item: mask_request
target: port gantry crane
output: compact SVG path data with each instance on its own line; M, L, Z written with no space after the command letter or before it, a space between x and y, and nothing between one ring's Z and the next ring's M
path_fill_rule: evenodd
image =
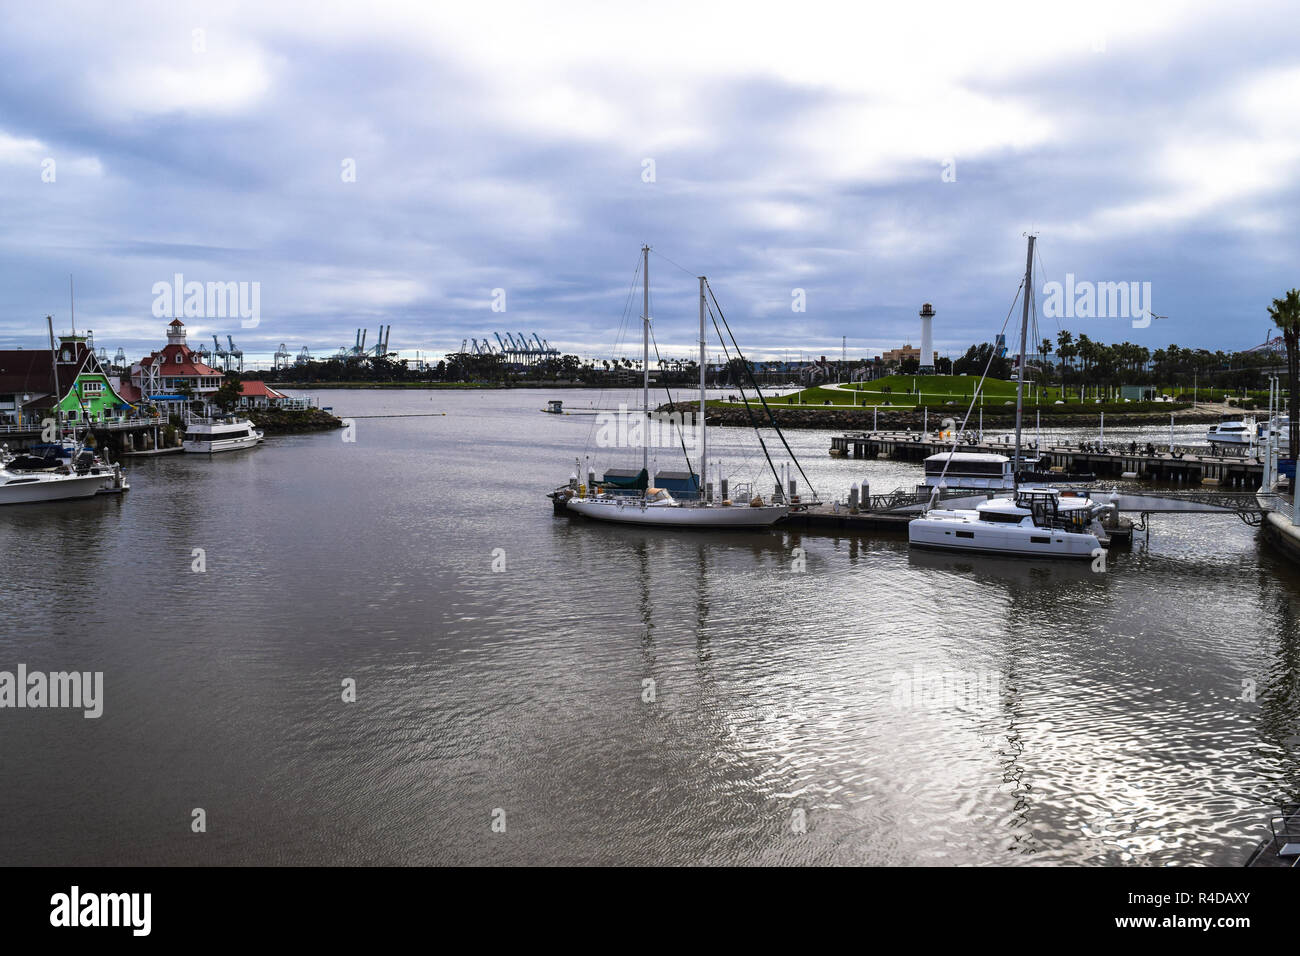
M235 344L232 337L228 333L227 337L229 345L228 353L230 360L230 365L234 365L237 360L238 372L242 373L244 369L243 358L243 352Z

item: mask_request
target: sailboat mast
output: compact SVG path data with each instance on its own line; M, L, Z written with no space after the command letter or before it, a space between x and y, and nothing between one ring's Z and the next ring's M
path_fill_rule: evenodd
M1015 423L1015 457L1013 463L1013 474L1018 487L1018 477L1021 467L1021 449L1023 406L1027 338L1030 307L1033 294L1032 273L1032 265L1035 236L1031 234L1028 238L1028 244L1019 356L1017 380L1017 393Z
M648 474L649 452L648 430L650 409L649 408L649 330L650 326L649 307L649 281L648 276L649 264L648 255L650 246L644 245L643 250L643 393L642 400L643 422L643 469Z
M706 393L706 348L705 317L706 307L705 292L706 278L700 275L699 280L700 297L699 302L700 328L699 355L700 375L699 422L700 449L699 454L699 493L702 499L705 491L707 452Z
M61 441L62 437L61 406L62 395L59 382L58 363L58 354L54 338L51 315L47 315L47 324L51 354L53 381L55 393L54 397L55 401L54 407L56 427L56 441Z

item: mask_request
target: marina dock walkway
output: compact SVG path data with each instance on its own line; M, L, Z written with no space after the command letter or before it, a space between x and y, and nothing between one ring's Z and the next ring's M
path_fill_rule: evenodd
M1260 455L1246 457L1214 454L1207 448L1125 443L1100 448L1097 443L1037 445L1028 440L1021 452L1031 457L1047 456L1050 467L1064 473L1090 473L1100 477L1128 477L1174 483L1215 485L1254 490L1262 483L1264 467ZM902 432L863 432L845 434L831 439L831 456L870 459L882 456L897 460L918 461L952 449L953 440L940 438L938 433ZM957 451L1013 455L1014 448L1010 441L962 441Z

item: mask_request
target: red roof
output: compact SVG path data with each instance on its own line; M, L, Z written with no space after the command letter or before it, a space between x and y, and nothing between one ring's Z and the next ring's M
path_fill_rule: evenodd
M277 399L284 398L285 395L269 387L263 382L259 380L246 380L241 382L242 395L246 397L256 397L263 396L269 399Z
M174 319L169 323L169 327L183 327L184 324L178 319Z
M143 396L141 390L128 379L123 378L115 387L115 392L125 401L131 404L136 404L142 401Z
M160 374L171 376L223 376L222 372L199 361L195 352L186 346L178 344L169 344L160 352L155 352L141 360L141 367L148 367L156 361L160 363Z

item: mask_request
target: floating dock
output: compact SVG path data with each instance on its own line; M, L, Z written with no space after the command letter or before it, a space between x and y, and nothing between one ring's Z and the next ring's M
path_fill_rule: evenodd
M1260 456L1248 457L1209 454L1208 450L1156 448L1148 455L1148 445L1101 449L1060 444L1037 446L1033 441L1022 445L1022 454L1049 457L1049 467L1061 470L1064 481L1070 473L1090 473L1099 477L1132 478L1173 483L1217 485L1230 488L1259 489L1263 479L1264 467ZM950 451L953 443L934 434L910 432L864 432L844 434L831 439L831 456L870 459L880 457L919 462L932 455ZM1010 455L1015 451L1010 443L997 440L960 444L957 451Z

